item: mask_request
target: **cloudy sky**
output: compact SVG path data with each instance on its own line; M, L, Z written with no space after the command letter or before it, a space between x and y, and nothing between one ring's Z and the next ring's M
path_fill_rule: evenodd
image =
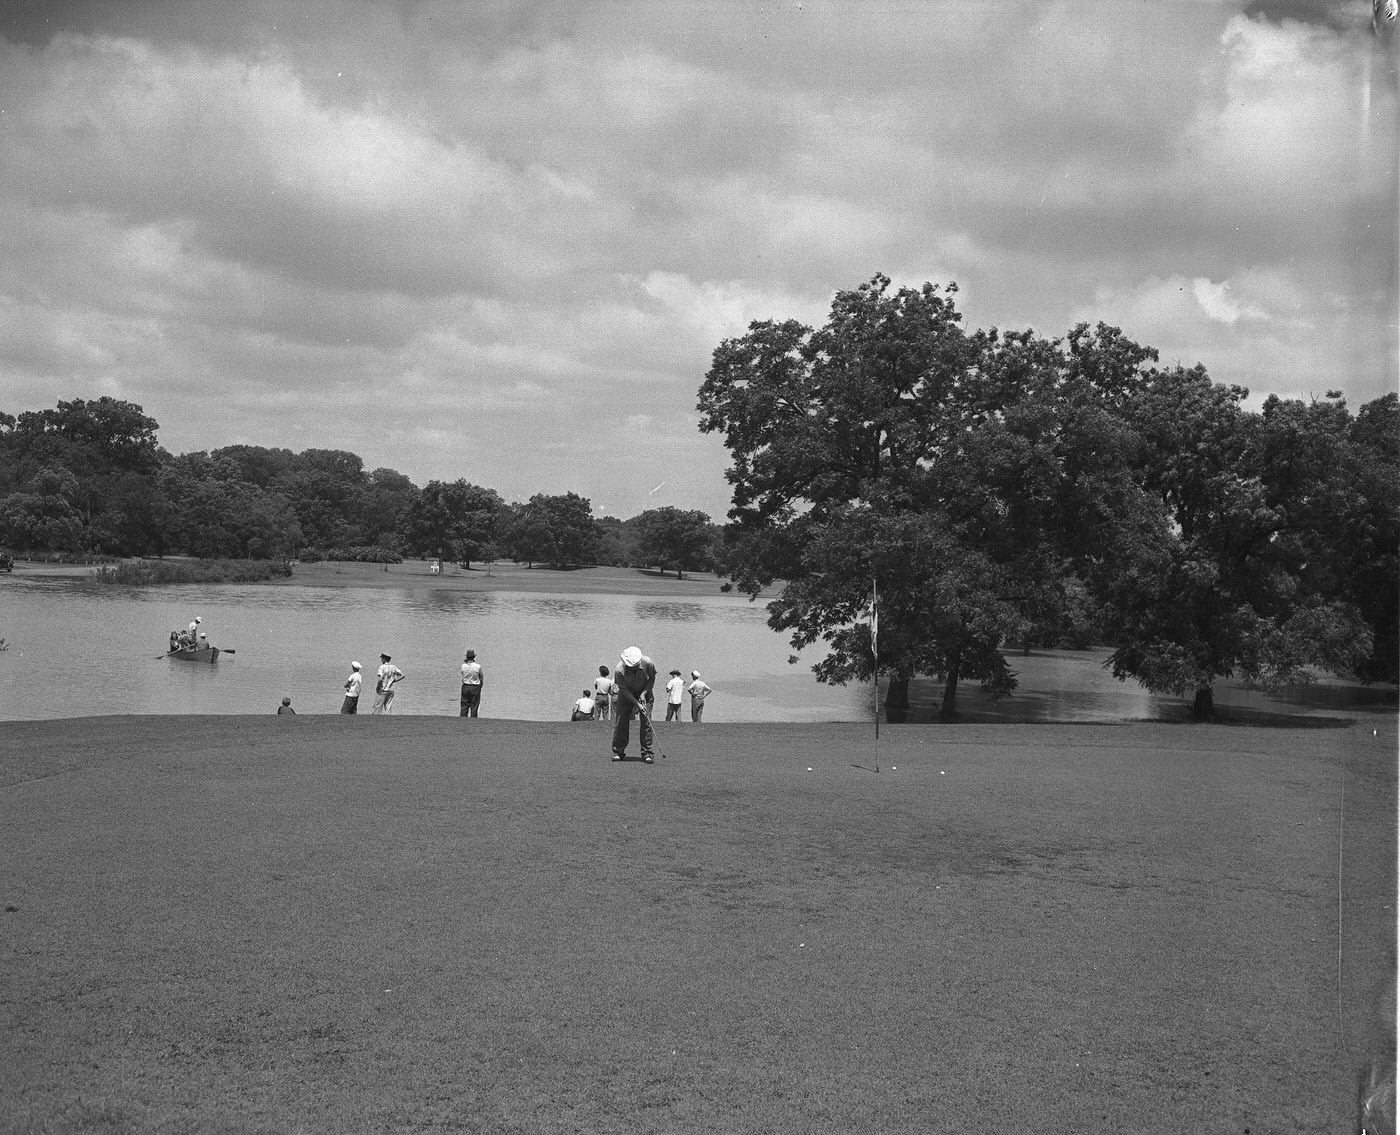
M1369 0L1107 0L1005 4L982 0L693 0L506 2L327 0L6 0L0 7L0 408L12 413L105 394L141 403L173 453L237 444L348 449L416 480L468 478L513 499L573 489L618 517L666 503L723 516L729 502L722 440L697 432L696 394L716 345L763 317L822 322L833 294L883 272L900 284L957 281L967 324L1063 334L1079 320L1106 321L1184 365L1202 361L1217 380L1303 398L1340 387L1354 406L1396 388L1397 282L1396 43L1371 36Z

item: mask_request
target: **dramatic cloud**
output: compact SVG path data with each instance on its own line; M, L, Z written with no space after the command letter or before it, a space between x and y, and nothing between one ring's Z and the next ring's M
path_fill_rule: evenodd
M717 343L763 317L821 322L833 293L884 271L900 283L957 281L969 325L1030 326L1053 335L1097 319L1259 396L1343 389L1356 404L1395 388L1397 196L1395 46L1371 38L1366 3L1016 3L649 3L347 4L269 0L249 5L13 1L0 9L0 407L12 412L105 393L141 402L175 452L233 444L340 447L423 480L467 476L513 499L574 489L618 516L659 503L647 491L664 480L668 502L722 516L728 503L723 446L697 431L696 393Z

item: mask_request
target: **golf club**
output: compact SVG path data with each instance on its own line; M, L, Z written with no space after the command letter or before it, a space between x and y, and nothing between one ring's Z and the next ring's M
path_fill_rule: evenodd
M662 759L666 759L669 755L661 749L659 731L656 729L653 716L649 713L643 712L642 716L652 731L654 745L655 745L659 755Z

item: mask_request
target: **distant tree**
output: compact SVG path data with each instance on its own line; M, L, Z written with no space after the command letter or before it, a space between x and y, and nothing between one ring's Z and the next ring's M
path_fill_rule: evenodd
M80 399L58 403L55 409L20 413L14 427L13 446L17 461L38 466L61 464L70 469L81 482L83 478L116 472L153 473L158 465L155 420L145 415L139 405L105 396L93 402Z
M273 487L277 482L298 468L298 457L293 451L283 448L268 448L243 444L218 448L211 453L212 458L229 460L237 469L236 479L265 489Z
M627 523L614 516L606 516L595 520L597 536L595 547L595 559L600 564L617 566L631 563L634 557L634 537Z
M525 505L512 505L513 517L502 544L503 550L517 562L545 562L559 568L596 561L598 528L588 499L571 492L559 495L535 494Z
M636 555L640 563L657 566L663 571L673 569L681 579L684 570L699 571L710 567L709 551L714 534L711 518L702 511L685 511L672 506L644 511L637 518L638 541Z
M306 538L312 544L319 547L348 546L364 543L368 536L359 525L363 496L367 480L361 458L348 451L309 449L295 457L291 465L276 475L270 483L270 487L284 494L293 505Z
M503 556L500 548L495 542L482 545L477 552L478 560L487 566L488 575L492 574L491 568Z
M20 480L18 465L18 447L16 443L14 429L16 422L16 416L0 411L0 497L19 488Z
M529 568L536 562L548 562L553 554L553 539L548 519L542 510L538 512L519 502L513 502L509 507L500 546L506 555L518 563L526 563Z
M1370 629L1373 641L1372 653L1357 669L1365 681L1394 683L1400 680L1400 397L1392 392L1361 407L1349 429L1348 441L1355 492L1350 508L1340 519L1342 530L1337 549L1342 557L1339 567L1345 596L1356 606Z
M17 548L75 552L82 550L84 533L81 519L72 504L72 498L78 495L80 488L76 477L64 466L42 468L31 480L27 491L10 494L0 500L0 542Z
M502 498L493 490L460 479L454 482L430 481L413 500L406 512L399 533L402 546L412 554L431 554L443 560L460 562L467 567L471 560L480 558L481 550L495 542L504 506Z
M381 546L394 546L397 541L397 532L418 494L418 489L407 476L392 469L378 467L369 476L360 501L359 525L370 544Z
M285 495L238 479L239 465L226 457L216 458L201 453L174 458L162 469L158 483L166 535L172 547L203 558L290 558L305 540L295 510Z
M76 487L64 498L78 518L77 550L100 550L126 553L143 552L152 537L147 524L125 512L148 499L159 462L155 420L145 415L139 405L107 397L94 400L60 401L54 409L23 412L0 429L0 458L6 466L5 487L23 490L45 470L65 469L73 475ZM71 526L65 521L56 528L32 528L30 538L42 540L41 531L51 531L67 545L74 542Z

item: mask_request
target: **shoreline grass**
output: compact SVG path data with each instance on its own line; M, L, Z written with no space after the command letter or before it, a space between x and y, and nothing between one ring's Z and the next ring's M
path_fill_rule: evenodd
M262 582L291 576L291 566L280 560L151 560L125 560L114 565L101 567L89 574L100 585L146 586L178 584L232 584Z
M1162 725L893 727L875 748L867 726L717 725L662 732L665 761L611 765L602 733L593 727L483 719L270 717L108 718L0 724L0 846L6 1025L0 1047L0 1132L23 1133L465 1131L1349 1131L1357 1068L1394 1034L1374 1013L1381 985L1394 974L1396 725L1293 731Z
M546 592L561 594L624 594L682 596L711 596L720 594L723 580L711 572L689 573L682 580L654 569L597 565L560 569L538 564L531 566L513 563L477 564L468 569L449 562L438 575L431 572L433 561L409 559L397 564L326 561L295 564L290 578L274 581L274 586L320 586L333 587Z

